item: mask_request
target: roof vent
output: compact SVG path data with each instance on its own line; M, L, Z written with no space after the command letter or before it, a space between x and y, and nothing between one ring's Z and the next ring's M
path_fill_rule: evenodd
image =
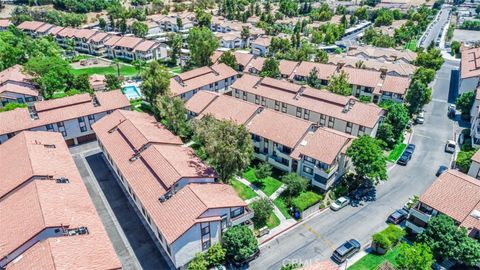
M69 179L64 177L60 177L59 179L56 179L56 183L63 183L61 184L69 183Z
M303 141L299 144L302 146L306 146L308 142L307 140L301 140Z
M87 228L87 227L82 226L77 228L71 229L69 229L66 234L69 236L80 235L90 234Z
M164 202L171 198L173 195L174 194L170 191L169 191L164 195L160 196L159 201L163 203Z
M480 210L473 210L470 215L471 216L476 219L479 220L480 220Z
M56 145L54 144L44 144L43 146L46 148L56 148Z
M96 107L100 106L100 104L96 96L94 95L92 98L92 103L94 107Z

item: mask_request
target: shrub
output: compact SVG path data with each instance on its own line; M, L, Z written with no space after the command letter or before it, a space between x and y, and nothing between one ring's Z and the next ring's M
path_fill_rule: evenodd
M208 249L206 253L205 252L205 257L209 265L217 266L222 264L225 260L225 255L226 257L225 251L222 247L220 243L216 243Z
M197 253L193 259L188 265L188 270L207 270L208 268L208 263L202 253Z
M393 225L389 225L387 228L380 232L373 235L372 240L380 247L386 250L387 250L397 245L400 240L404 237L406 233L404 230L397 226Z
M295 173L290 173L282 177L282 181L287 185L287 187L284 192L285 196L290 197L294 197L306 191L308 184L308 180L300 176Z
M297 198L292 199L292 204L297 210L302 211L313 205L324 198L320 195L311 191L301 193Z
M271 201L267 198L261 198L251 204L253 210L255 214L253 218L253 222L254 222L256 228L259 228L264 227L273 210L273 207Z
M237 225L227 230L223 236L223 247L225 248L226 254L228 259L239 262L244 260L248 258L253 255L258 248L258 244L256 239L251 230L247 227L243 225Z
M456 161L456 165L462 173L467 173L471 164L471 159L475 153L476 151L476 149L472 149L474 150L467 151L463 151L463 150L458 153Z
M381 232L377 233L372 236L373 243L374 242L380 247L386 250L390 248L392 245L391 241L390 241L386 235Z
M272 166L269 164L265 162L261 162L263 163L258 164L255 169L255 175L258 179L262 179L271 176L272 172Z

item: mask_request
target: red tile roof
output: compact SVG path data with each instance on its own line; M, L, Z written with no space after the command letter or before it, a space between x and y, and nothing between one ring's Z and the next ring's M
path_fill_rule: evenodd
M313 132L309 132L292 153L291 157L299 160L303 154L329 165L333 164L338 155L344 151L355 137L329 128L322 127Z
M170 91L175 95L179 95L208 85L229 78L238 74L235 70L228 66L222 63L216 64L209 67L203 67L179 74L176 78L172 78L170 81ZM177 80L179 79L182 83Z
M4 257L21 246L42 231L49 228L57 228L73 229L82 226L87 227L89 233L85 235L52 237L47 238L35 244L6 266L6 269L79 269L83 268L94 269L120 269L121 265L93 205L80 175L64 141L61 134L41 131L32 132L28 131L19 134L0 146L0 154L2 161L0 167L4 173L1 180L0 207L0 212L9 219L0 219L0 227L2 227L0 256ZM55 182L60 176L68 179L69 183L63 185ZM39 177L52 176L51 180L31 179L35 176ZM11 170L12 166L23 169L19 170ZM72 254L82 254L73 257Z
M33 31L45 24L44 22L34 21L25 21L21 23L17 26L18 29L25 30Z
M202 214L210 208L224 207L247 206L238 197L230 186L216 183L206 184L187 184L166 201L160 203L159 198L165 194L177 182L181 179L190 178L211 179L214 175L212 170L201 162L194 154L193 150L188 147L184 147L180 139L169 132L151 116L143 113L117 110L94 124L93 128L98 138L146 210L161 233L170 245L195 224L203 219ZM152 144L140 153L140 157L135 160L129 161L135 151L148 143ZM213 217L217 220L221 217Z
M78 30L74 28L68 27L66 27L61 30L62 31L57 32L57 34L56 35L60 37L73 38Z
M11 25L11 23L9 19L0 19L0 27L6 28L7 27L10 25Z
M40 33L47 33L53 26L54 28L54 25L46 23L44 24L35 30L35 32Z
M480 75L480 48L469 48L471 49L466 49L462 51L461 61L461 65L460 69L461 73L461 78L464 79L474 77L479 77Z
M80 117L122 108L129 108L130 104L128 100L120 90L105 92L97 92L95 95L100 105L95 107L89 94L83 94L51 100L36 102L34 106L37 110L38 114L38 119L34 120L31 118L27 108L19 108L9 111L0 113L0 134L5 134L47 125Z
M257 70L258 71L262 71L264 63L266 59L267 58L261 57L255 57L250 61L248 65L248 69L253 68Z
M146 52L153 48L154 47L161 45L157 42L149 40L144 40L136 46L135 45L134 51Z
M207 91L200 91L200 92L196 94L185 103L185 106L188 111L193 112L198 115L199 114L212 102L217 98L219 97L219 94L213 92Z
M384 80L380 91L383 92L389 92L404 95L409 87L411 79L407 77L405 77L393 76L387 75Z
M206 115L211 115L217 119L222 120L229 120L234 122L237 124L244 124L256 114L261 106L239 100L230 96L223 95L219 95L216 99L211 102L205 109L200 112L199 119Z
M109 36L110 34L103 32L97 32L96 34L91 37L90 37L89 41L92 42L99 42L103 40Z
M280 60L279 63L279 67L280 73L284 76L289 77L295 69L300 63L300 62L285 60Z
M98 33L98 31L91 29L76 29L76 30L73 36L76 38L82 39L83 38L88 39L92 37L96 34Z
M330 93L324 90L319 90L301 86L296 84L269 78L262 78L248 74L244 74L241 78L237 79L235 83L231 86L234 89L239 89L246 92L282 102L322 114L370 128L375 126L383 115L384 111L376 105L362 103L353 97L346 97ZM351 108L347 111L343 111L349 102ZM299 91L303 88L303 94Z
M268 109L265 109L253 118L246 126L249 132L293 149L311 128L312 124L311 122L283 113Z
M132 49L136 47L141 41L142 43L142 39L137 37L131 36L124 36L120 38L118 42L115 43L115 46L118 47L123 47Z
M3 94L8 92L13 93L23 94L24 95L37 97L39 96L39 92L35 89L33 88L10 83L11 84L7 84L0 86L0 94Z
M422 202L442 213L449 216L454 219L469 230L473 228L480 230L480 219L473 217L474 211L477 211L480 215L480 181L470 176L454 170L448 170L440 176L436 180L419 199Z
M25 83L33 83L31 82L33 78L33 77L25 72L23 72L23 66L17 64L0 72L0 85L10 81Z
M318 78L323 80L327 80L333 75L336 73L337 67L336 65L333 65L317 63L312 62L302 61L295 69L291 75L290 79L294 79L295 74L296 75L305 77L309 76L310 72L315 68L317 69Z

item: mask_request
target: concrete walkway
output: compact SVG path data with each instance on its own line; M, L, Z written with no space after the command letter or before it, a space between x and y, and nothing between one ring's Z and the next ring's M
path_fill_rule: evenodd
M271 230L267 235L262 236L259 240L260 244L269 239L284 231L292 226L298 222L292 218L288 219L283 215L276 205L272 203L274 213L280 221L279 225ZM236 179L253 190L258 196L254 198L245 201L249 204L261 198L268 198L272 201L278 197L287 187L284 183L269 197L260 189L245 179L237 176Z

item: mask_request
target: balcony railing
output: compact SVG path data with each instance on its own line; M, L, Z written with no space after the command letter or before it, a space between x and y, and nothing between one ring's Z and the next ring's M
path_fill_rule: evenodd
M280 158L290 159L290 158L289 154L285 153L277 148L278 149L273 150L276 152L277 156L282 157Z
M243 223L246 221L250 220L254 217L254 213L253 210L248 207L245 207L245 210L243 214L234 218L231 219L232 226L238 225Z
M431 214L428 214L423 212L418 209L418 207L415 207L410 209L410 215L413 216L418 219L426 223L430 220L431 216Z
M289 165L286 165L278 161L274 158L270 156L269 158L268 156L268 162L273 166L284 171L290 171L290 169Z
M407 220L405 225L406 227L411 229L413 232L419 234L417 233L422 233L425 229L425 228L418 226Z

